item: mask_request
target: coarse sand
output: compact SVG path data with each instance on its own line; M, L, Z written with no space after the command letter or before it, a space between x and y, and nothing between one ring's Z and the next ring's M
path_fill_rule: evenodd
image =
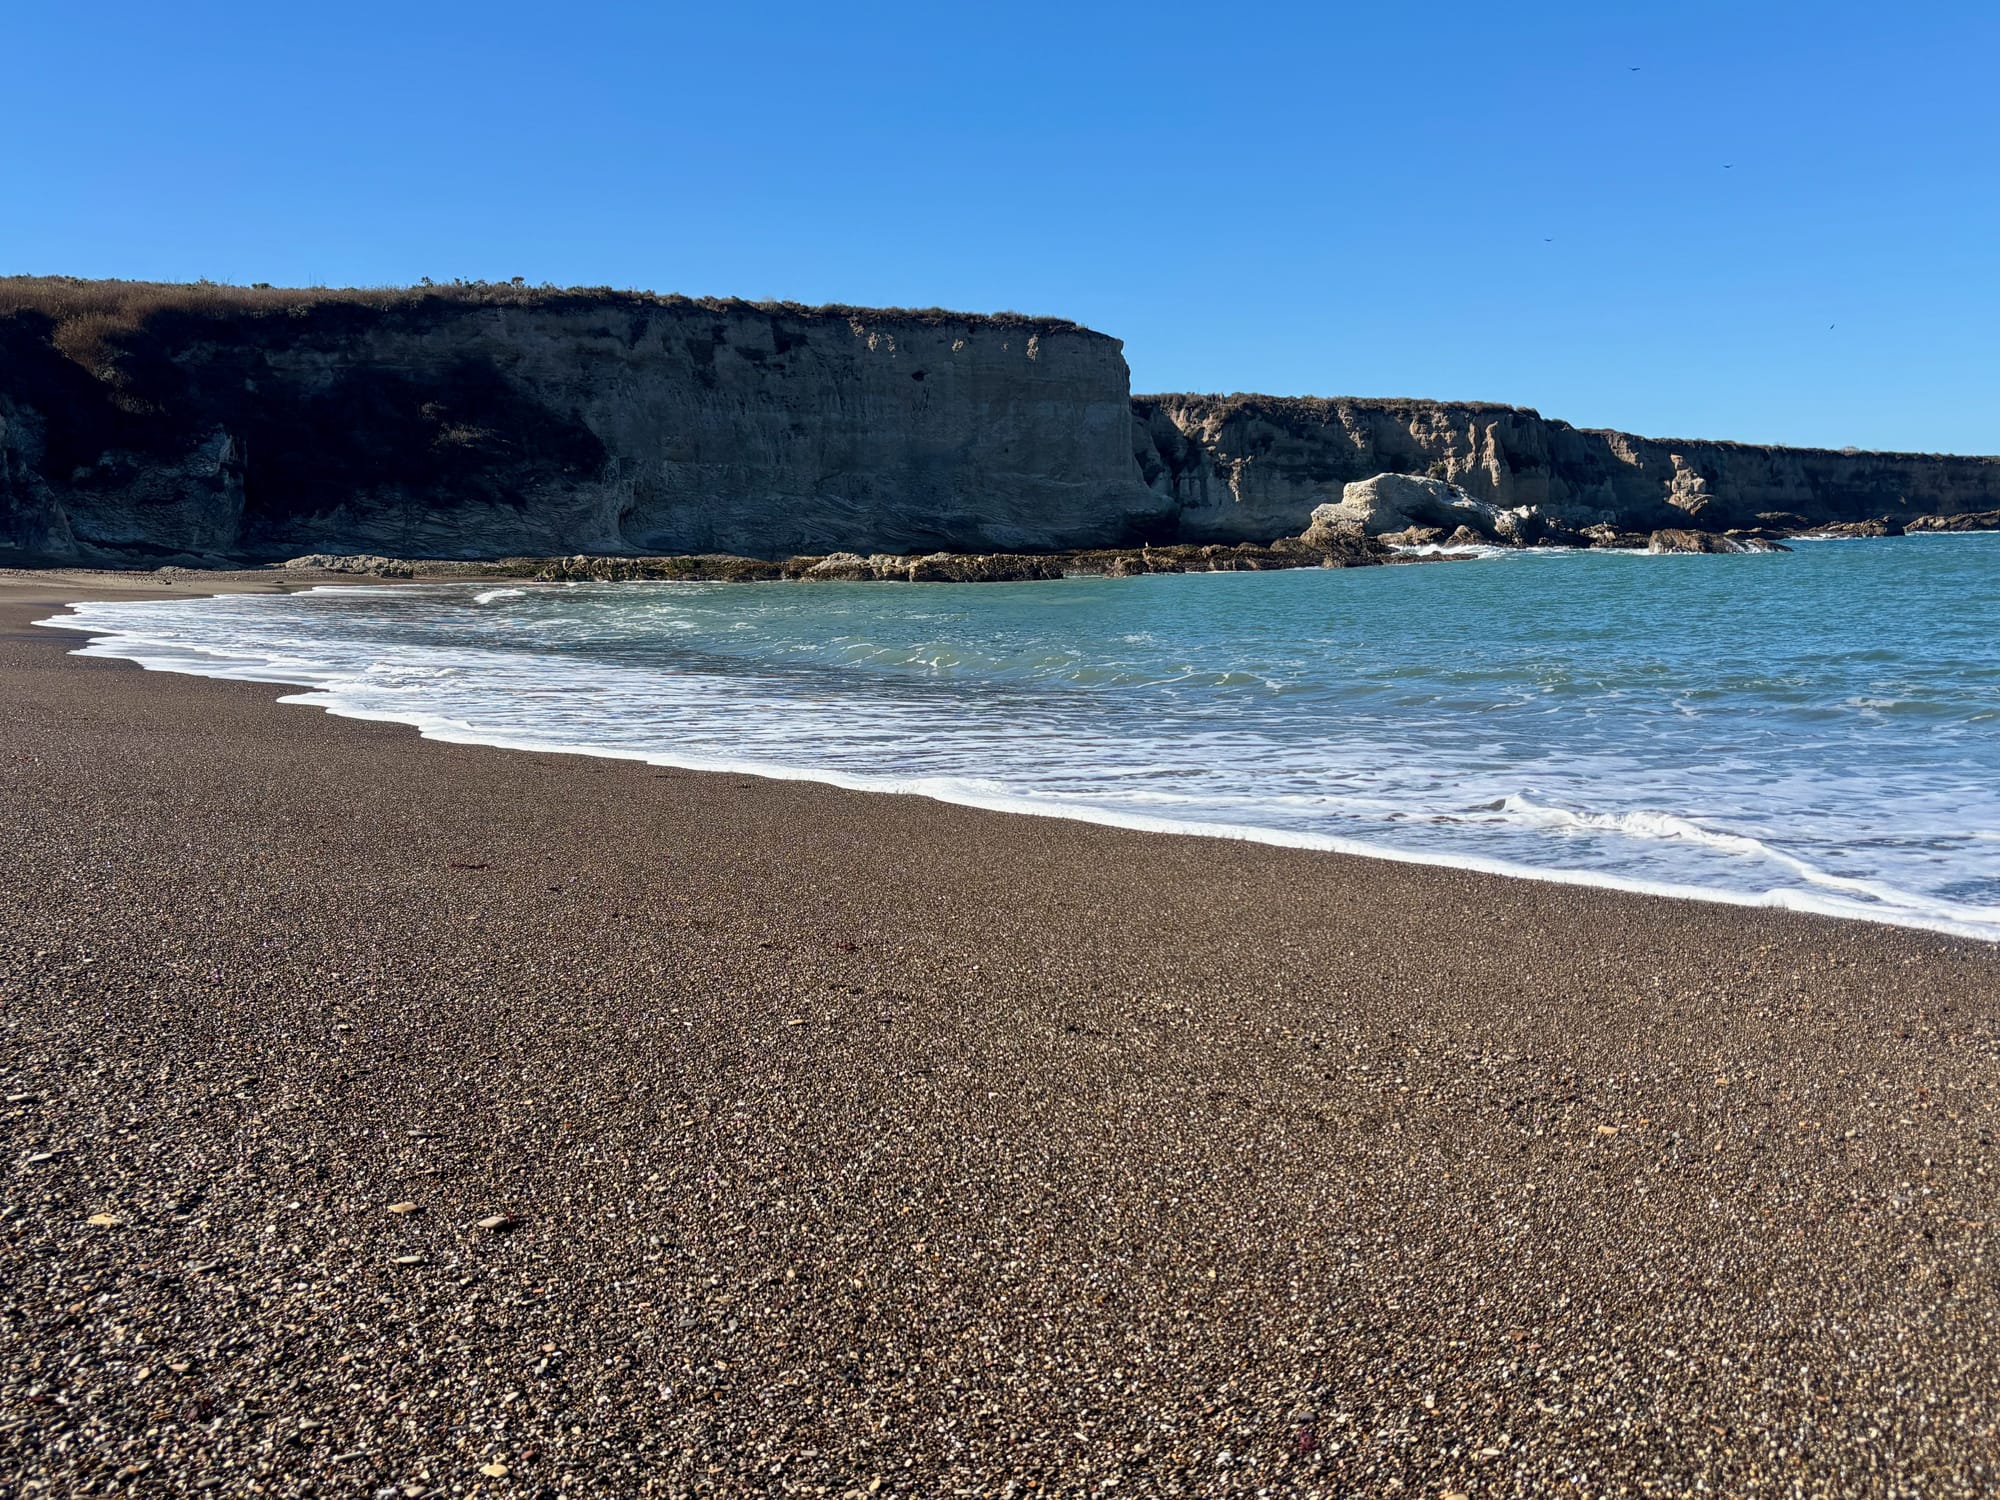
M1004 814L825 787L442 743L273 701L281 689L155 673L67 654L82 639L28 624L115 581L20 574L0 582L0 1074L6 1155L0 1246L0 1495L1629 1495L1987 1496L2000 1489L2000 1203L1992 1173L2000 1071L2000 948L1924 932Z

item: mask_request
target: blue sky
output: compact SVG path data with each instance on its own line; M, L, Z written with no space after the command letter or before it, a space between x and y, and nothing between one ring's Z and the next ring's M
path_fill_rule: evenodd
M1647 434L1948 451L2000 452L2000 7L1992 4L1558 3L1389 5L789 5L243 4L17 6L0 104L0 271L369 285L458 276L1066 315L1124 338L1136 388L1494 399Z

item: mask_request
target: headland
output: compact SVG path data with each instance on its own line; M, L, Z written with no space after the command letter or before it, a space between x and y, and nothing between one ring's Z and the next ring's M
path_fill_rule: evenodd
M1350 484L1384 473L1438 479L1499 510L1528 510L1548 536L1899 526L2000 510L2000 459L1779 448L1589 431L1518 408L1469 402L1134 394L1119 340L1059 319L729 300L480 283L354 290L186 285L0 277L0 547L17 562L225 565L331 552L432 559L721 553L768 561L833 554L1036 553L1149 546L1264 544L1297 534Z

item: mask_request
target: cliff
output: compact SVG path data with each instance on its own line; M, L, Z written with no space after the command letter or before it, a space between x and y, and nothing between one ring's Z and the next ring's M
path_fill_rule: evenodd
M1177 535L1199 542L1256 539L1295 531L1317 505L1339 501L1344 485L1381 473L1418 474L1448 480L1475 497L1505 508L1532 504L1572 528L1603 524L1630 531L1692 526L1709 532L1758 525L1760 517L1782 515L1793 529L1885 517L1901 522L1923 515L1954 515L1991 508L2000 494L2000 458L1819 450L1649 438L1573 427L1530 410L1491 404L1388 400L1163 395L1134 398L1135 455L1147 484L1173 505Z
M339 293L17 279L0 283L0 542L44 556L85 558L278 557L318 549L455 557L510 553L727 551L762 557L833 551L1003 550L1108 544L1153 527L1171 503L1140 484L1130 456L1129 378L1118 341L1058 320L769 304L482 285Z
M794 554L1007 551L1270 540L1295 534L1348 483L1381 472L1435 474L1500 507L1533 505L1573 527L1731 529L1782 511L1791 525L1958 515L2000 506L2000 460L1665 441L1575 428L1522 409L1469 403L1179 395L1132 398L1119 341L1060 320L733 301L488 284L335 292L0 277L0 547L41 558L135 563L349 551L417 557L725 552L772 560Z

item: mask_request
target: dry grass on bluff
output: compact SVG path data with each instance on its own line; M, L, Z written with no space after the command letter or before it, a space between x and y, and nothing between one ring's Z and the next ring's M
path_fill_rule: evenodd
M0 319L46 318L48 341L69 358L102 377L122 337L250 320L262 325L343 312L445 314L465 308L514 308L548 310L604 309L755 313L813 319L903 320L934 326L959 323L1052 332L1088 332L1069 320L1033 317L1012 311L976 315L943 309L865 308L839 304L812 306L787 301L704 298L602 287L535 286L519 278L504 282L465 281L373 288L287 288L258 283L248 287L207 281L184 283L86 279L62 276L0 276Z

